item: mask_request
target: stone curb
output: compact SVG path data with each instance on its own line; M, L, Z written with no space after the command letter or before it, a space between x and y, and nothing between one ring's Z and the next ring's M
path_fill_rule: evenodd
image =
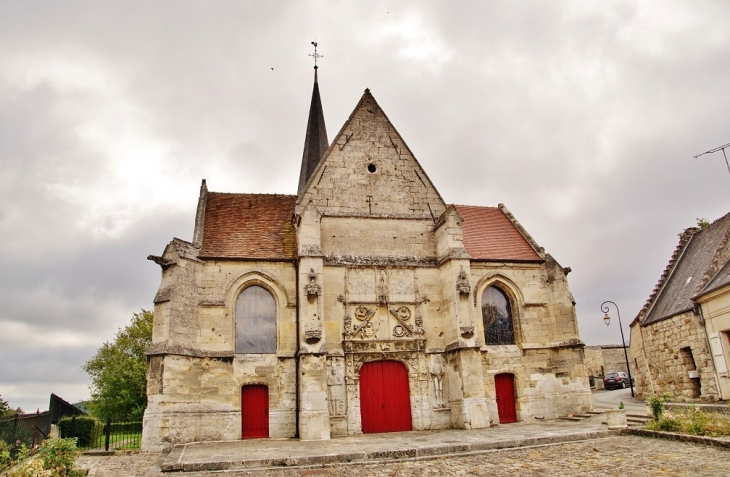
M730 441L726 440L721 440L716 438L705 436L699 436L667 432L633 428L629 428L621 431L621 434L634 435L644 437L648 437L666 439L699 444L726 449L730 449Z
M606 430L587 433L557 436L502 440L487 442L482 442L451 445L447 444L391 450L323 454L310 456L277 458L215 460L186 463L180 461L184 453L184 446L176 446L170 454L166 463L162 463L160 467L162 472L186 472L245 469L250 468L261 468L292 467L347 463L354 462L373 462L454 454L462 454L472 452L581 441L620 435L623 431L615 430Z

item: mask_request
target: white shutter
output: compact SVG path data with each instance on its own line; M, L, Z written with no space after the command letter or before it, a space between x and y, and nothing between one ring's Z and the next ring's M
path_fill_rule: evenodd
M720 339L720 337L714 334L710 339L713 357L716 369L718 373L727 373L728 370Z

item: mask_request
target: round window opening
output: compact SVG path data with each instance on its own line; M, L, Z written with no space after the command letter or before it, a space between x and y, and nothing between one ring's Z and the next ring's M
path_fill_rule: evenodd
M368 171L371 173L377 172L376 171L376 166L374 164L370 163L367 167Z

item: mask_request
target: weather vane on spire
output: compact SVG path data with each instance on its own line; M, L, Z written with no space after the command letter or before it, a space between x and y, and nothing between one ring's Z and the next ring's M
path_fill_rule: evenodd
M312 57L314 60L315 65L314 68L317 69L317 61L318 59L323 57L323 55L318 54L317 49L318 43L314 41L310 42L314 47L314 54L309 54L308 56Z

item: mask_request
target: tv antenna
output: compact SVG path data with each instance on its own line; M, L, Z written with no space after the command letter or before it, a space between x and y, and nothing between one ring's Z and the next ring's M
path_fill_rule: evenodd
M730 147L730 143L724 145L702 153L698 155L694 156L694 158L697 158L703 155L707 154L711 154L716 152L722 150L729 173L730 171L730 163L728 163L728 159L726 154L725 151L726 148Z

